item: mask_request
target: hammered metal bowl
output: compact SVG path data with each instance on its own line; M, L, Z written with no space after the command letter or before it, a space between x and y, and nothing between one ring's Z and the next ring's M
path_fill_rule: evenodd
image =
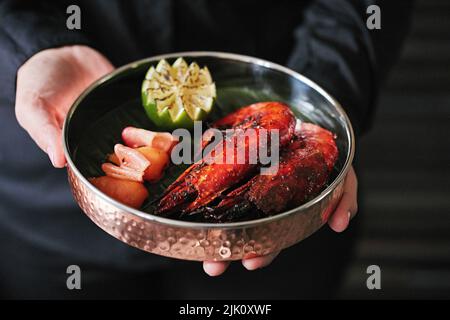
M128 244L148 252L178 259L205 261L239 260L245 257L264 255L286 248L306 238L322 226L336 206L343 192L344 178L351 165L354 152L354 138L352 128L348 118L338 102L317 85L303 76L285 67L253 57L217 52L184 52L152 57L123 66L92 84L75 102L70 110L64 125L64 144L69 181L75 200L91 220L107 233ZM226 110L263 100L276 100L288 103L299 118L316 123L336 133L339 156L330 184L322 193L312 200L294 209L263 219L221 224L188 222L164 218L131 208L116 201L95 188L87 179L94 174L85 161L100 161L104 154L91 147L89 157L85 147L101 133L102 119L119 107L124 112L135 107L141 109L139 105L140 84L149 66L164 58L171 62L181 55L189 62L194 61L209 68L218 88L218 104ZM120 141L120 129L119 132L108 132L110 139L105 143L112 149L113 144ZM133 117L123 120L123 125L128 125L127 121L138 122L146 117ZM96 126L100 132L86 136L92 126ZM151 123L138 123L152 130ZM221 101L221 97L227 97L226 101Z

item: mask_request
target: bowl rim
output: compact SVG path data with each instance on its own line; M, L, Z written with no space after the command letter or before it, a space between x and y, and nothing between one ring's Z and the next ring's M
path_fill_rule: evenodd
M282 219L294 214L298 214L313 206L329 195L344 179L352 164L355 151L355 138L353 128L348 116L343 108L337 100L317 84L308 78L293 70L279 64L251 56L232 53L215 51L183 51L153 56L138 60L124 65L103 76L94 82L79 95L70 108L65 119L63 126L63 147L68 167L83 183L92 192L103 199L105 201L126 213L135 215L147 221L175 227L201 229L225 229L248 228L268 223ZM257 65L284 73L304 83L315 90L334 106L344 119L347 142L349 146L345 161L342 169L334 180L318 195L309 201L299 206L275 215L263 218L252 220L236 222L216 223L194 222L185 221L162 217L138 210L121 203L102 192L89 182L76 167L69 152L68 141L68 131L69 123L78 106L91 92L101 85L128 70L138 68L143 64L164 59L176 58L178 57L208 57L231 60Z

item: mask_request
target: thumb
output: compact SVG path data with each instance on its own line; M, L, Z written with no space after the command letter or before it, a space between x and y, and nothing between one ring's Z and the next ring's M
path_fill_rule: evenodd
M58 127L52 126L54 125L49 125L45 134L42 138L43 139L42 144L45 145L45 150L49 157L52 164L55 168L61 168L65 166L66 161L63 149L62 140L62 130Z
M48 112L41 104L36 102L30 104L34 106L27 109L28 104L24 104L16 105L16 117L19 123L28 133L35 142L43 151L47 153L53 166L57 168L63 168L66 162L63 150L62 137L62 130L55 116Z

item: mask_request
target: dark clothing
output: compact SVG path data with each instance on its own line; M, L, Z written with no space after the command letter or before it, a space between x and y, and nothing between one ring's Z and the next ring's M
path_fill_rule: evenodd
M411 1L341 0L294 1L282 0L225 0L53 1L13 1L2 0L0 5L0 125L3 133L0 137L0 253L5 261L0 264L0 293L8 297L63 297L67 296L102 297L175 297L244 297L327 297L332 291L350 248L348 236L336 235L325 229L284 253L270 268L253 273L244 272L236 266L221 279L212 280L203 275L199 264L176 261L144 253L123 244L101 231L82 214L72 199L64 171L52 169L49 161L17 123L14 113L15 81L17 69L32 55L44 49L76 44L88 45L100 51L117 66L138 59L163 53L194 50L228 51L260 57L286 65L312 79L333 95L346 109L358 135L368 128L380 83L397 56L408 25ZM82 294L65 290L65 269L70 263L79 265L93 285L90 290L87 284ZM368 30L366 26L366 9L371 3L381 6L382 30ZM81 9L81 31L66 29L66 7L77 3ZM183 280L179 273L170 273L177 268L189 271L193 276ZM242 285L232 293L238 283L245 283L245 289ZM182 294L175 286L183 289Z

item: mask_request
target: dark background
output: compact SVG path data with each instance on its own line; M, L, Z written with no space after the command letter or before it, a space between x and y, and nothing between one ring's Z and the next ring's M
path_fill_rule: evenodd
M359 179L363 197L359 212L361 225L355 255L340 294L340 298L450 298L450 118L450 0L421 0L416 2L410 35L407 39L399 62L393 70L381 94L373 127L369 134L363 138L359 149L360 161ZM366 267L372 264L380 265L382 291L369 291L366 286Z

